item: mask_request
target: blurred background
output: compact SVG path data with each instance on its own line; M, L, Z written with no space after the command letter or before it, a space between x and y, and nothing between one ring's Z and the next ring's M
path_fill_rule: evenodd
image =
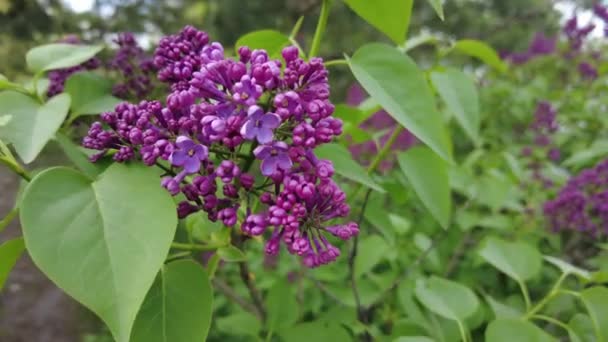
M0 0L0 72L15 81L25 77L24 54L33 46L58 40L68 35L77 35L85 41L111 43L117 32L132 31L144 48L152 49L162 35L174 33L188 23L210 33L211 39L229 47L243 34L257 29L274 29L288 33L301 15L305 17L298 41L304 46L310 45L321 0ZM591 20L581 8L588 8L596 1L590 0L553 1L549 0L445 0L446 21L442 22L425 2L416 1L411 27L410 36L428 32L459 39L469 38L483 40L499 51L516 51L525 49L532 36L539 31L551 35L557 32L560 24L576 10L583 20ZM0 341L14 342L29 341L45 342L82 341L91 342L106 341L107 336L97 319L56 288L24 256L10 276L5 291L0 294ZM321 56L327 59L340 58L343 53L351 54L356 48L367 42L387 39L359 18L340 1L336 0L331 10L329 27L321 49ZM18 180L0 167L0 217L4 216L11 208L19 186ZM332 92L336 102L343 102L347 89L354 81L346 70L335 70ZM61 163L61 153L54 153L52 145L39 163L47 164ZM416 60L422 65L432 50L416 49ZM17 227L13 226L0 235L0 242L17 235ZM604 26L598 21L595 34L602 35Z

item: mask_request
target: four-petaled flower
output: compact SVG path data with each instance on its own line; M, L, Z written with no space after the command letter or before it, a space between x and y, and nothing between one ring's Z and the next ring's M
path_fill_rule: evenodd
M176 148L170 156L170 161L173 166L183 167L184 171L190 174L198 172L201 166L201 162L207 159L208 155L208 149L205 145L198 144L189 138L184 136L179 136L176 140Z
M286 143L278 141L268 145L259 146L254 150L254 154L258 159L262 160L261 169L262 174L266 176L270 176L280 170L287 171L291 169L292 163L288 153L288 147Z
M248 110L248 121L241 127L241 134L245 139L252 140L255 138L261 144L266 144L271 142L273 138L273 129L277 128L280 124L281 120L277 114L271 113L264 113L264 111L261 107L257 106L251 106Z

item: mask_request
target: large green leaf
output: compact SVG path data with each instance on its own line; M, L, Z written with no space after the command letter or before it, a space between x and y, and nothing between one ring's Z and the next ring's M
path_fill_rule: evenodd
M260 30L245 34L238 39L235 45L235 51L238 51L238 48L242 46L246 46L253 50L254 49L265 49L270 57L279 57L282 49L289 44L289 38L280 32L273 30Z
M604 341L608 339L608 288L599 286L586 289L580 293L581 298L585 305L593 323L595 334L599 341Z
M445 279L433 276L427 280L418 280L415 291L416 297L423 305L433 312L445 318L461 322L474 315L478 309L480 304L478 299L472 290L465 286L459 283Z
M485 332L485 340L489 342L552 342L557 340L533 324L527 321L518 319L508 319L504 318L493 321L489 324Z
M78 65L92 58L103 49L103 46L95 46L79 45L60 43L49 44L36 47L28 51L26 55L26 60L29 70L36 72L40 72L49 70L66 68Z
M103 319L118 342L126 342L129 338L134 319L168 252L175 233L177 222L175 205L171 197L159 184L158 176L155 170L141 166L115 164L110 167L95 181L76 171L62 167L49 169L38 174L25 190L21 206L20 216L27 248L35 264L54 282L67 293L89 308Z
M66 81L65 88L65 92L69 94L72 99L70 120L82 115L99 114L100 113L113 110L116 105L123 101L111 95L112 85L111 81L93 73L89 72L81 72L73 75Z
M534 277L540 272L542 264L542 256L538 250L527 244L522 242L509 242L493 237L489 237L485 241L479 253L484 259L495 267L515 280L521 282L528 280Z
M372 97L398 122L406 128L443 158L451 161L451 148L448 133L441 114L437 110L435 100L427 81L422 73L412 59L402 53L397 49L388 45L379 43L366 44L358 50L349 61L350 68L358 81Z
M276 332L284 328L292 326L297 321L298 315L298 304L294 295L290 292L289 284L286 279L280 278L282 279L277 280L269 291L265 301L267 313L267 319L266 323L267 331L272 332Z
M443 9L442 0L427 0L429 3L433 8L441 20L444 20L444 13Z
M94 177L101 173L102 169L97 163L92 163L82 149L77 145L67 136L61 132L57 132L55 136L55 140L62 149L67 157L74 165L88 176Z
M572 342L595 342L596 340L594 333L594 327L591 318L587 315L580 313L576 313L571 319L568 323L569 331L569 335Z
M216 325L219 330L230 335L258 336L259 331L261 330L261 324L258 318L257 318L252 314L246 311L242 311L226 317L218 317L214 319Z
M413 0L378 0L374 1L364 0L344 0L349 7L362 18L370 24L386 35L397 44L403 43L406 37L410 21L413 4Z
M353 160L349 151L342 145L333 143L320 146L314 151L320 159L329 159L333 164L336 173L348 179L366 186L379 192L384 193L385 191L381 186L377 184L357 162Z
M501 72L506 72L507 66L500 58L497 52L491 47L485 43L481 41L475 40L458 40L453 47L454 50L476 58L480 60L486 64L496 69Z
M130 342L178 342L205 341L211 323L213 295L212 288L205 270L197 263L191 260L181 260L163 266L150 290L137 316L131 336Z
M431 79L435 88L447 106L448 110L455 115L455 118L472 140L477 143L479 139L480 116L479 103L479 99L476 87L471 77L457 69L449 68L443 71L436 71L431 74Z
M0 126L0 137L12 143L17 153L25 163L29 163L33 161L59 128L67 115L70 104L70 96L66 94L61 94L54 97L42 106L30 97L23 94L12 91L0 92L0 114L6 114L11 116L11 119L6 126Z
M315 321L311 322L301 323L284 329L279 333L284 341L295 342L324 341L328 341L343 342L352 341L352 339L344 327L336 323L332 323L323 321Z
M384 258L389 247L385 240L377 235L370 235L361 240L358 247L358 256L355 260L355 276L358 277L372 270L372 268Z
M2 289L7 278L11 270L24 250L25 249L24 242L23 238L18 238L10 240L0 244L0 290Z
M448 228L451 212L451 201L450 186L447 163L443 160L427 147L414 147L398 155L398 160L401 168L408 180L423 203L433 216L444 228Z

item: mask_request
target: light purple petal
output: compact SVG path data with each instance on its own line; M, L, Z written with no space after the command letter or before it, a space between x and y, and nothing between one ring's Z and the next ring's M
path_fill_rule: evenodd
M207 159L208 155L208 149L206 146L202 145L196 145L194 148L194 154L196 158L200 160L204 160Z
M275 157L269 157L264 159L263 160L261 164L261 171L264 176L270 176L277 171L277 161Z
M256 147L254 151L254 156L255 154L256 158L264 160L270 156L272 149L271 147L262 145L257 147Z
M273 138L273 131L270 129L263 127L259 127L261 128L256 128L256 133L257 139L260 144L266 144L271 142Z
M278 142L273 143L273 147L279 150L286 151L288 150L288 146L285 142L281 141L276 141Z
M176 145L180 148L186 150L187 150L193 147L195 144L191 139L185 136L178 136L176 140Z
M277 128L280 124L281 120L279 116L276 114L272 113L268 113L264 115L263 115L261 119L260 118L261 124L262 126L268 128L272 129Z
M242 136L246 139L251 140L253 140L257 132L257 127L255 127L255 122L252 118L243 125L240 132Z
M200 170L201 162L196 158L192 158L192 157L187 159L183 167L184 167L184 171L185 171L190 174L198 172Z
M262 108L260 106L254 105L250 107L249 106L247 113L248 117L252 118L252 119L260 116L264 113Z
M279 168L286 171L291 169L292 165L292 161L291 160L287 154L280 154L274 158Z
M169 160L172 165L176 166L180 166L184 165L184 164L188 158L187 152L180 150L177 151L174 151L171 155Z

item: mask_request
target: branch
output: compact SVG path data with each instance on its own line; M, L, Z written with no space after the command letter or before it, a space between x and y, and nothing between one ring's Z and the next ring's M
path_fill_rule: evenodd
M246 286L255 307L262 321L265 321L266 317L266 312L261 294L257 288L250 275L251 274L248 263L245 261L241 261L243 262L239 262L239 270L240 276L243 282ZM235 246L240 249L241 249L244 243L245 236L236 236L236 241Z
M215 288L224 295L233 301L245 310L255 315L258 319L262 319L260 313L255 306L240 296L226 283L218 278L213 278L212 282Z

